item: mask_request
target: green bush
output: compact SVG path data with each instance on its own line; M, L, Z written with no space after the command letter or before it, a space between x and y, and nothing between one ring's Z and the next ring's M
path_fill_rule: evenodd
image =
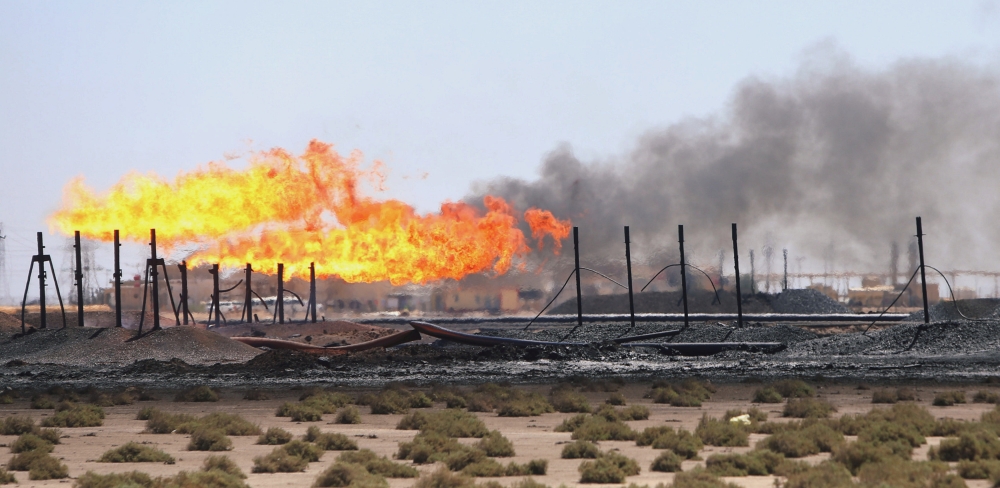
M219 397L216 391L209 387L204 385L200 385L184 391L177 393L174 400L176 402L219 402Z
M749 446L749 437L747 431L743 429L740 425L727 421L711 418L704 414L695 431L695 435L699 437L704 444L714 446L730 447Z
M955 404L965 404L966 402L965 391L954 390L952 391L947 391L936 394L933 401L933 405L938 406L952 406Z
M388 488L389 484L384 477L370 473L360 465L348 463L336 462L319 474L312 487L343 487L366 488Z
M46 452L38 450L20 453L12 457L8 463L8 469L15 471L28 471L30 480L60 479L68 477L68 468Z
M412 488L476 488L475 479L461 474L453 473L443 466L435 471L420 477Z
M679 472L674 477L672 488L741 488L733 483L728 483L699 467L691 471L687 472Z
M344 451L357 450L358 446L356 442L345 435L340 433L322 433L315 438L314 442L316 446L325 451Z
M639 474L640 470L638 465L635 460L626 457L613 451L602 454L593 461L584 461L579 465L578 470L581 474L580 483L600 483L604 484L615 483L623 483L626 477Z
M41 424L44 427L65 427L69 428L80 427L93 427L103 425L103 420L105 416L103 409L98 406L90 404L73 404L62 402L56 408L56 413L52 416L45 418Z
M542 395L532 392L531 393L520 390L511 390L510 394L505 400L501 401L497 408L498 415L504 417L519 417L536 416L554 411L553 407Z
M198 428L192 432L187 446L187 450L192 451L227 451L232 449L232 443L225 433L219 429L205 428Z
M788 475L787 480L783 486L785 488L852 488L856 486L853 481L850 472L838 463L829 461L825 461L817 465Z
M806 397L804 398L789 398L783 410L783 417L806 418L827 418L831 413L836 411L832 404L824 400Z
M197 418L191 415L185 414L173 414L162 412L155 409L151 408L141 410L139 414L139 420L146 416L146 432L158 434L169 434L180 429L182 425L196 422Z
M768 450L756 450L743 454L719 454L710 456L706 461L706 471L718 476L763 476L773 474L778 467L784 462L784 456Z
M893 422L883 421L882 420L870 423L861 429L858 433L858 440L875 444L880 444L898 441L906 444L912 447L918 447L924 443L925 439L916 428L915 426Z
M417 434L411 442L400 442L397 454L397 459L408 459L417 464L431 463L443 460L452 453L463 452L472 448L461 444L457 440L435 432Z
M26 433L18 437L10 446L11 452L14 453L19 453L40 450L48 453L53 451L54 447L52 443L32 433Z
M414 478L419 476L419 471L412 467L393 462L384 456L380 456L368 449L362 449L355 451L345 451L339 455L336 462L351 463L363 466L369 473L382 476L389 478Z
M957 486L965 486L964 482L953 474L948 473L949 468L947 464L938 462L914 462L897 458L891 458L881 462L865 464L859 471L858 477L865 486L891 486L901 488L915 488Z
M579 426L573 429L571 439L576 440L602 441L607 440L634 440L637 436L636 432L627 425L619 421L609 421L602 417L592 416L588 416Z
M292 455L281 448L275 448L275 450L265 456L258 456L253 459L254 464L251 470L254 473L280 473L303 472L308 466L308 461L300 457Z
M139 444L135 442L129 442L123 445L105 452L98 460L98 462L113 463L157 462L168 464L174 464L175 461L173 457L161 450L152 447Z
M247 390L243 396L243 400L256 401L260 401L269 400L270 396L264 391L259 389L253 388L254 389Z
M40 429L35 429L32 433L37 436L51 444L56 445L60 444L61 431L57 429L53 428L44 428Z
M995 479L1000 477L1000 460L982 460L972 461L963 459L958 462L957 468L957 472L959 476L965 479Z
M361 420L360 413L357 407L352 405L350 406L346 406L339 411L334 421L339 424L360 424Z
M785 379L777 382L773 384L774 389L785 398L805 398L815 396L815 389L803 381L795 379Z
M12 415L9 417L4 418L2 423L0 423L0 434L7 435L16 435L27 434L35 430L35 420L25 415Z
M304 405L320 411L325 414L333 414L340 408L352 403L352 399L349 395L339 392L332 392L320 389L314 389L300 396L300 402Z
M583 459L581 458L593 459L597 458L600 453L600 451L596 444L588 441L584 441L580 440L564 445L561 455L561 458L566 459Z
M694 459L698 457L698 452L702 449L703 445L701 439L690 432L686 430L682 429L675 430L668 426L659 426L657 427L648 427L642 433L637 436L636 442L638 446L651 446L655 449L668 449L687 459Z
M909 452L903 452L896 446L888 444L873 444L869 442L864 442L856 441L844 445L833 450L832 460L833 460L847 468L852 475L856 475L862 466L866 464L883 462L893 457L898 457L907 460L909 459Z
M215 470L223 472L241 479L245 479L246 475L242 471L230 458L224 455L210 455L203 461L202 470L206 472Z
M449 409L436 412L428 412L418 411L404 416L397 425L397 429L404 430L419 430L423 432L436 432L451 437L482 437L489 432L484 423L474 414L455 409Z
M778 453L791 458L797 458L819 453L820 449L815 442L802 436L800 431L785 431L771 435L758 443L758 448L764 449Z
M574 391L570 388L564 388L556 387L550 395L550 403L557 412L566 413L590 413L592 409L586 397L583 395Z
M930 459L953 462L963 460L1000 459L1000 441L995 433L979 430L979 431L962 433L959 437L942 439L938 447L930 449L929 454Z
M261 434L261 428L238 415L222 412L215 412L192 421L184 422L179 424L176 429L178 433L191 433L195 430L202 429L210 429L222 431L225 435L240 436L248 436Z
M682 458L671 450L667 449L662 451L654 460L651 465L650 470L657 472L677 472L681 471Z
M753 402L756 403L781 403L785 398L772 386L765 387L757 389L754 393Z
M476 445L476 447L486 453L487 456L494 457L511 457L515 455L514 447L511 441L505 437L497 430L493 430L484 436Z
M154 487L155 482L148 474L137 471L133 471L124 473L112 473L103 475L95 473L91 471L87 471L86 473L77 478L74 484L74 488L135 488L137 487L150 488Z
M218 470L192 472L182 471L172 477L160 479L157 488L250 488L240 477Z
M610 395L605 401L606 404L617 406L626 406L626 399L623 394L619 392L615 392Z
M293 435L287 431L278 427L270 427L265 433L261 434L256 443L259 445L282 445L287 443L292 440Z
M322 456L325 450L320 447L300 440L294 440L276 449L280 449L286 452L290 455L298 457L310 462L317 462ZM321 434L316 440L321 440L325 434ZM355 449L357 448L355 444Z

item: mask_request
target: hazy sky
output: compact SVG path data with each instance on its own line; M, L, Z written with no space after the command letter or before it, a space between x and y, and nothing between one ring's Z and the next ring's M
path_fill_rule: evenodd
M240 151L282 146L298 154L313 137L335 144L340 151L361 150L368 159L383 159L390 171L387 196L404 199L423 211L433 211L441 201L462 199L473 181L504 175L532 179L544 155L566 142L582 160L612 158L629 150L642 133L693 116L709 116L722 110L738 82L752 76L769 79L790 75L808 50L833 43L863 66L878 67L910 57L952 57L991 65L1000 61L1000 3L995 1L765 2L211 2L57 2L0 0L0 218L6 234L8 270L0 270L0 302L7 281L11 294L20 297L36 231L48 231L44 218L58 206L62 187L72 176L83 175L91 186L106 188L131 169L169 176ZM62 246L63 238L52 238L52 248Z

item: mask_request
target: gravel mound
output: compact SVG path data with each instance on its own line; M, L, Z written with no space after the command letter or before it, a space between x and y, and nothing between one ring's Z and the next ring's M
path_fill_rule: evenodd
M905 323L881 330L869 332L867 336L860 333L849 333L834 335L794 344L781 354L792 357L870 355L886 355L899 354L920 356L971 355L988 352L995 352L1000 346L1000 320L988 321L944 321L925 324Z
M852 313L847 307L815 289L790 289L782 292L772 301L772 305L774 313L809 314Z
M35 330L24 336L14 338L0 344L0 357L21 360L31 364L44 363L79 366L122 366L142 360L168 361L175 358L190 364L207 364L237 362L245 362L260 354L260 350L207 331L191 327L173 327L145 334L139 338L135 338L135 332L122 328L87 328L69 327L57 329Z
M688 313L737 313L735 293L728 291L719 291L718 298L711 290L688 290ZM682 293L678 291L670 292L647 292L634 294L633 300L636 313L683 313ZM595 314L610 313L625 314L629 313L628 294L584 296L582 308L584 314ZM743 296L743 313L770 313L774 311L771 304L773 295L758 294ZM575 298L570 298L547 311L546 314L573 314L577 312Z
M979 298L977 299L960 300L956 302L941 302L930 306L928 311L932 322L986 318L1000 318L1000 299L990 298ZM924 316L922 309L910 314L905 322L923 322Z
M659 338L642 342L779 342L788 343L812 340L821 336L802 328L783 325L766 326L762 325L747 325L742 328L716 324L694 324L673 338ZM630 331L630 324L624 323L600 324L585 324L574 331L570 328L528 330L514 329L479 329L478 335L547 341L559 341L568 335L567 342L585 342L598 343L627 335L638 335L683 328L682 324L666 324L651 322L637 322L636 327Z

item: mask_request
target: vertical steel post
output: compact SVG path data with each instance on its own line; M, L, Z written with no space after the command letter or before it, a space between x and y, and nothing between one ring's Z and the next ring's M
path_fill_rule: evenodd
M151 258L147 266L152 268L150 274L152 285L152 293L151 297L153 312L153 331L160 330L159 301L158 274L155 229L150 230L151 241L150 239Z
M627 274L630 317L631 321L631 327L635 328L635 318L633 294L633 287L632 272L630 254L630 245L629 226L624 226L625 245Z
M930 323L926 281L922 236L923 236L921 218L918 216L916 220L918 247L920 266L922 293L923 300L924 320L925 324Z
M77 306L78 318L77 323L79 327L84 327L84 302L83 281L82 260L81 239L79 231L74 231L75 271L74 278L75 276L77 291Z
M578 326L582 326L582 295L581 284L580 267L579 248L578 227L573 226L573 232L574 246L576 285L577 302L578 322Z
M245 297L246 323L252 323L252 316L253 318L252 309L252 268L251 263L246 263L245 274Z
M122 272L120 264L120 239L119 230L115 229L114 232L114 285L115 307L115 328L122 328L121 286Z
M179 264L178 265L181 278L181 309L183 316L183 325L189 325L188 319L190 314L188 300L188 293L187 266L186 260Z
M740 271L738 257L738 250L737 227L737 223L732 223L732 235L734 255L735 280L736 288L736 295L738 318L738 323L739 327L743 327L742 305L742 301L740 277Z
M39 261L39 273L38 277L39 281L39 295L40 317L40 329L44 329L47 328L45 286L45 281L46 275L44 267L44 263L41 259L44 254L44 249L42 232L37 232L37 242Z
M686 280L686 265L684 249L684 238L683 225L678 225L679 240L680 258L681 282L684 319L684 325L686 329L689 325L688 302Z
M283 298L284 294L283 277L284 268L283 263L277 263L277 297L275 306L278 316L278 322L282 325L284 322L284 317Z
M214 323L215 327L220 327L220 319L221 313L219 309L220 301L219 265L220 264L213 264L210 272L213 276L213 286L212 307L214 311ZM212 321L212 316L208 318Z
M316 302L317 298L316 289L315 262L310 262L310 297L309 299L310 305L311 323L317 323L317 306Z
M788 253L787 249L783 249L784 270L782 291L786 291L788 288Z

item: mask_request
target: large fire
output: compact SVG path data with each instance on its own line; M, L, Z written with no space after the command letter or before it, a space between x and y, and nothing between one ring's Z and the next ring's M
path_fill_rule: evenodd
M310 263L314 262L318 276L337 276L349 282L389 281L394 284L422 283L492 270L500 275L508 271L518 258L531 252L514 210L502 198L484 197L485 213L465 203L444 203L437 214L419 214L409 205L397 200L380 200L363 195L359 188L365 181L382 182L379 164L362 170L360 152L343 158L330 145L313 139L300 157L279 148L250 155L248 168L239 171L219 162L179 176L172 183L155 175L128 174L103 195L88 188L79 176L66 186L63 206L49 219L54 228L68 235L77 230L86 238L110 241L116 228L124 240L148 243L149 229L156 228L157 242L168 248L194 244L202 247L187 259L191 264L218 263L224 267L240 267L249 262L260 272L273 273L280 262L290 274L307 278ZM556 219L548 210L528 209L523 216L540 248L546 235L553 239L556 253L569 233L570 223Z

